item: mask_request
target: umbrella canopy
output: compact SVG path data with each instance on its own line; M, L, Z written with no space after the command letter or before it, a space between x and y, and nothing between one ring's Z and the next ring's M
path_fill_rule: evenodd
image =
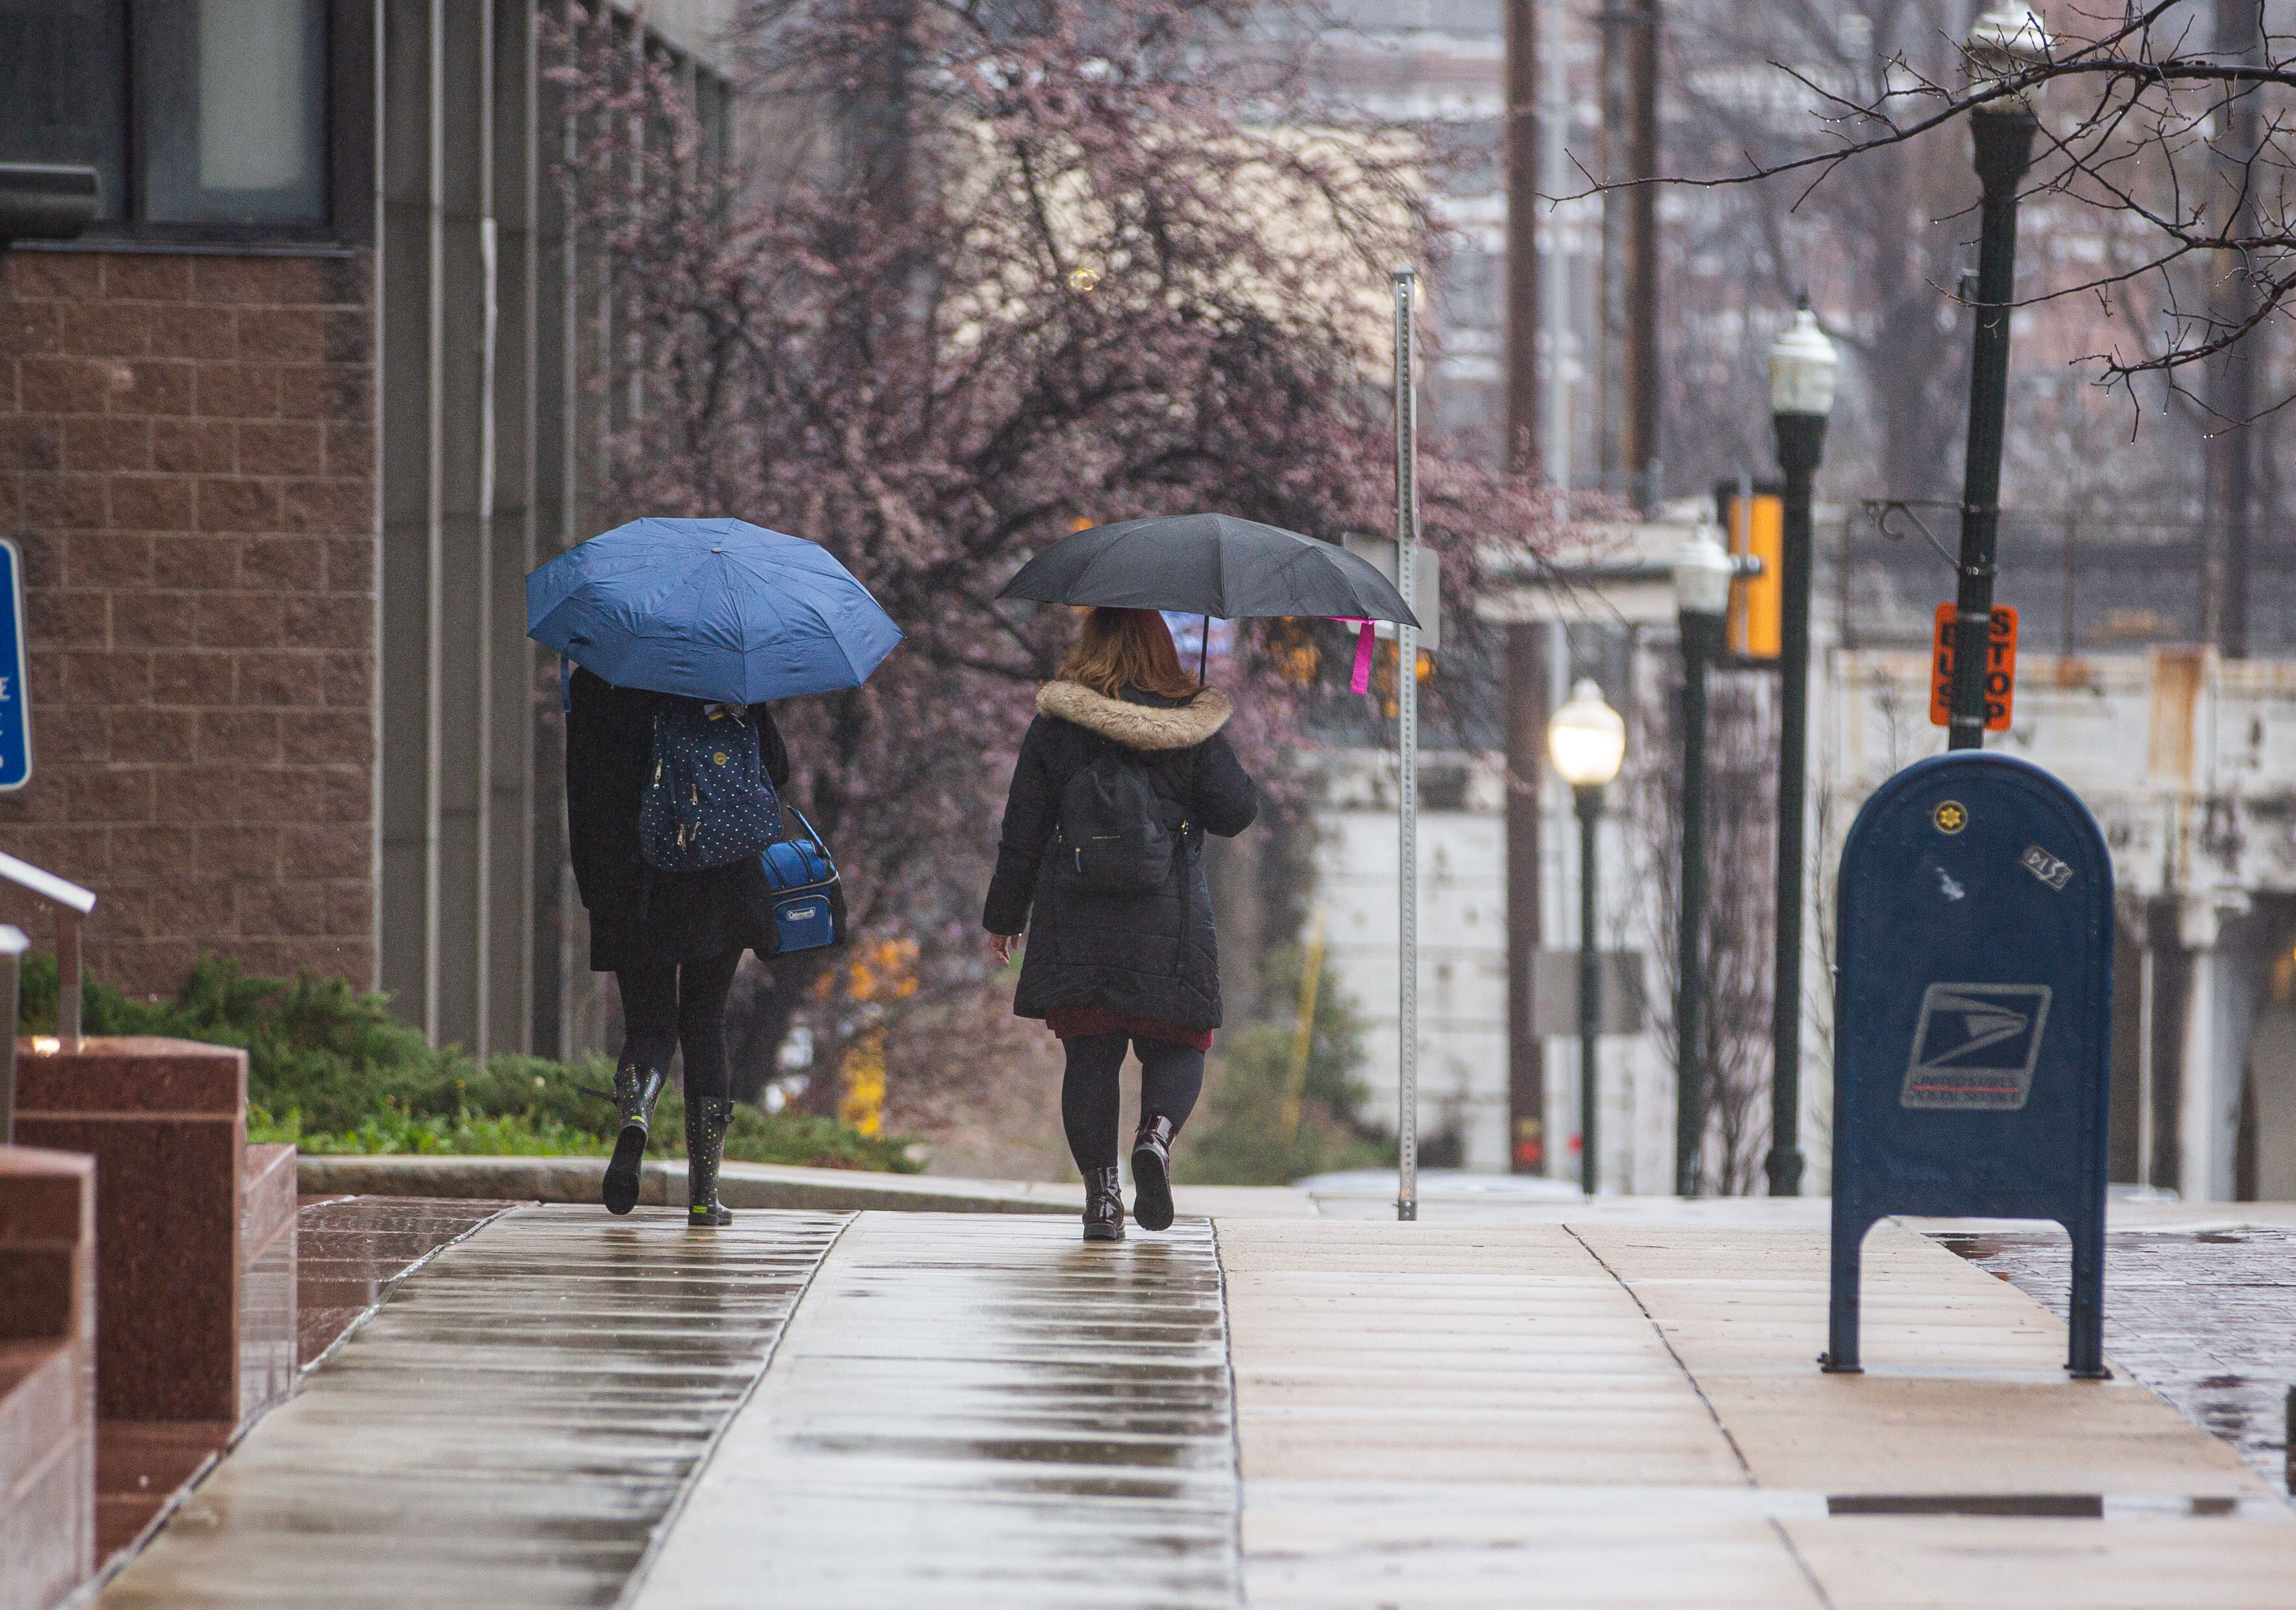
M1277 616L1319 616L1420 624L1393 585L1366 561L1342 547L1280 529L1221 513L1151 517L1091 528L1059 540L1027 563L999 596L1070 604L1169 610L1226 619Z
M901 639L903 634L860 583L826 550L814 543L728 518L705 520L644 518L608 531L561 554L527 576L528 634L615 686L725 702L750 703L858 686Z

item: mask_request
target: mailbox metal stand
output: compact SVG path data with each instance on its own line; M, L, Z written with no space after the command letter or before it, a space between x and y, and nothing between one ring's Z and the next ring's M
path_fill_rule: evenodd
M1874 1222L1890 1214L2055 1220L2070 1233L2073 1252L2068 1370L2079 1378L2105 1379L2101 1332L2114 917L2111 858L2092 816L2072 791L2040 768L2001 753L1968 750L1917 761L1884 784L1861 809L1845 844L1840 875L1830 1333L1825 1370L1857 1374L1861 1243Z

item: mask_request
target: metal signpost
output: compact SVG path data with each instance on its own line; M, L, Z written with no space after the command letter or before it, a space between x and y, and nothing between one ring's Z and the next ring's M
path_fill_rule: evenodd
M1418 632L1411 624L1398 623L1396 628L1399 817L1398 909L1399 913L1398 1220L1416 1219L1417 1110L1416 844L1418 797L1416 782ZM1414 366L1415 271L1404 267L1395 271L1395 407L1397 470L1396 587L1405 601L1416 598L1414 569L1419 530L1415 473L1416 434Z
M1915 763L1884 784L1862 809L1846 841L1840 871L1830 1334L1826 1371L1858 1373L1858 1291L1861 1241L1874 1220L1890 1214L2047 1219L2062 1223L2072 1239L2070 1372L2103 1379L2102 1308L2113 932L2112 864L2091 813L2068 787L2040 768L1997 752L1959 751Z

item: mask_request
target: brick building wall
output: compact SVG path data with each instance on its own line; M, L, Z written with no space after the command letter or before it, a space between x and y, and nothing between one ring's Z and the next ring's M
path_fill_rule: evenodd
M255 971L339 973L366 988L374 982L375 530L373 280L370 258L17 251L0 254L0 530L20 544L26 559L34 774L27 787L0 798L0 847L99 892L86 933L90 973L136 993L174 993L202 951L236 956ZM49 946L53 928L32 903L0 893L0 914Z

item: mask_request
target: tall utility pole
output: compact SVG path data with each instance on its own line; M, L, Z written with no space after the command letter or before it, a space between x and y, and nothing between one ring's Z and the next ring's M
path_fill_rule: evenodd
M1506 308L1506 468L1510 473L1536 476L1541 469L1540 381L1538 348L1541 327L1540 264L1537 238L1539 209L1540 152L1539 0L1505 0L1505 48L1506 119L1504 138L1507 192Z
M1539 839L1549 674L1546 637L1561 627L1521 621L1508 626L1506 645L1506 876L1508 1040L1508 1154L1511 1172L1543 1174L1546 1166L1545 1044L1537 1031L1532 990L1533 972L1542 937Z
M1544 1046L1535 1031L1530 979L1541 937L1539 872L1540 783L1547 714L1546 628L1532 621L1510 624L1506 640L1507 778L1506 861L1508 1018L1508 1156L1513 1172L1540 1173L1546 1161ZM1540 357L1542 264L1537 243L1541 171L1539 0L1506 0L1506 122L1504 141L1507 183L1506 465L1512 474L1536 478L1543 469Z
M2212 418L2207 458L2210 522L2204 535L2202 637L2229 658L2244 658L2248 650L2250 560L2259 424L2250 423L2256 412L2254 373L2269 325L2261 325L2217 358L2209 402ZM2239 239L2257 234L2254 160L2261 143L2259 89L2236 90L2220 119L2216 157L2227 235ZM2215 54L2219 63L2262 66L2261 0L2215 0ZM2255 302L2248 263L2233 259L2218 264L2210 312L2219 328L2237 328L2253 316Z
M1601 449L1604 489L1648 509L1660 497L1656 185L1644 182L1604 193L1603 223ZM1658 169L1659 0L1611 0L1596 18L1603 29L1603 174L1610 183L1653 180Z

